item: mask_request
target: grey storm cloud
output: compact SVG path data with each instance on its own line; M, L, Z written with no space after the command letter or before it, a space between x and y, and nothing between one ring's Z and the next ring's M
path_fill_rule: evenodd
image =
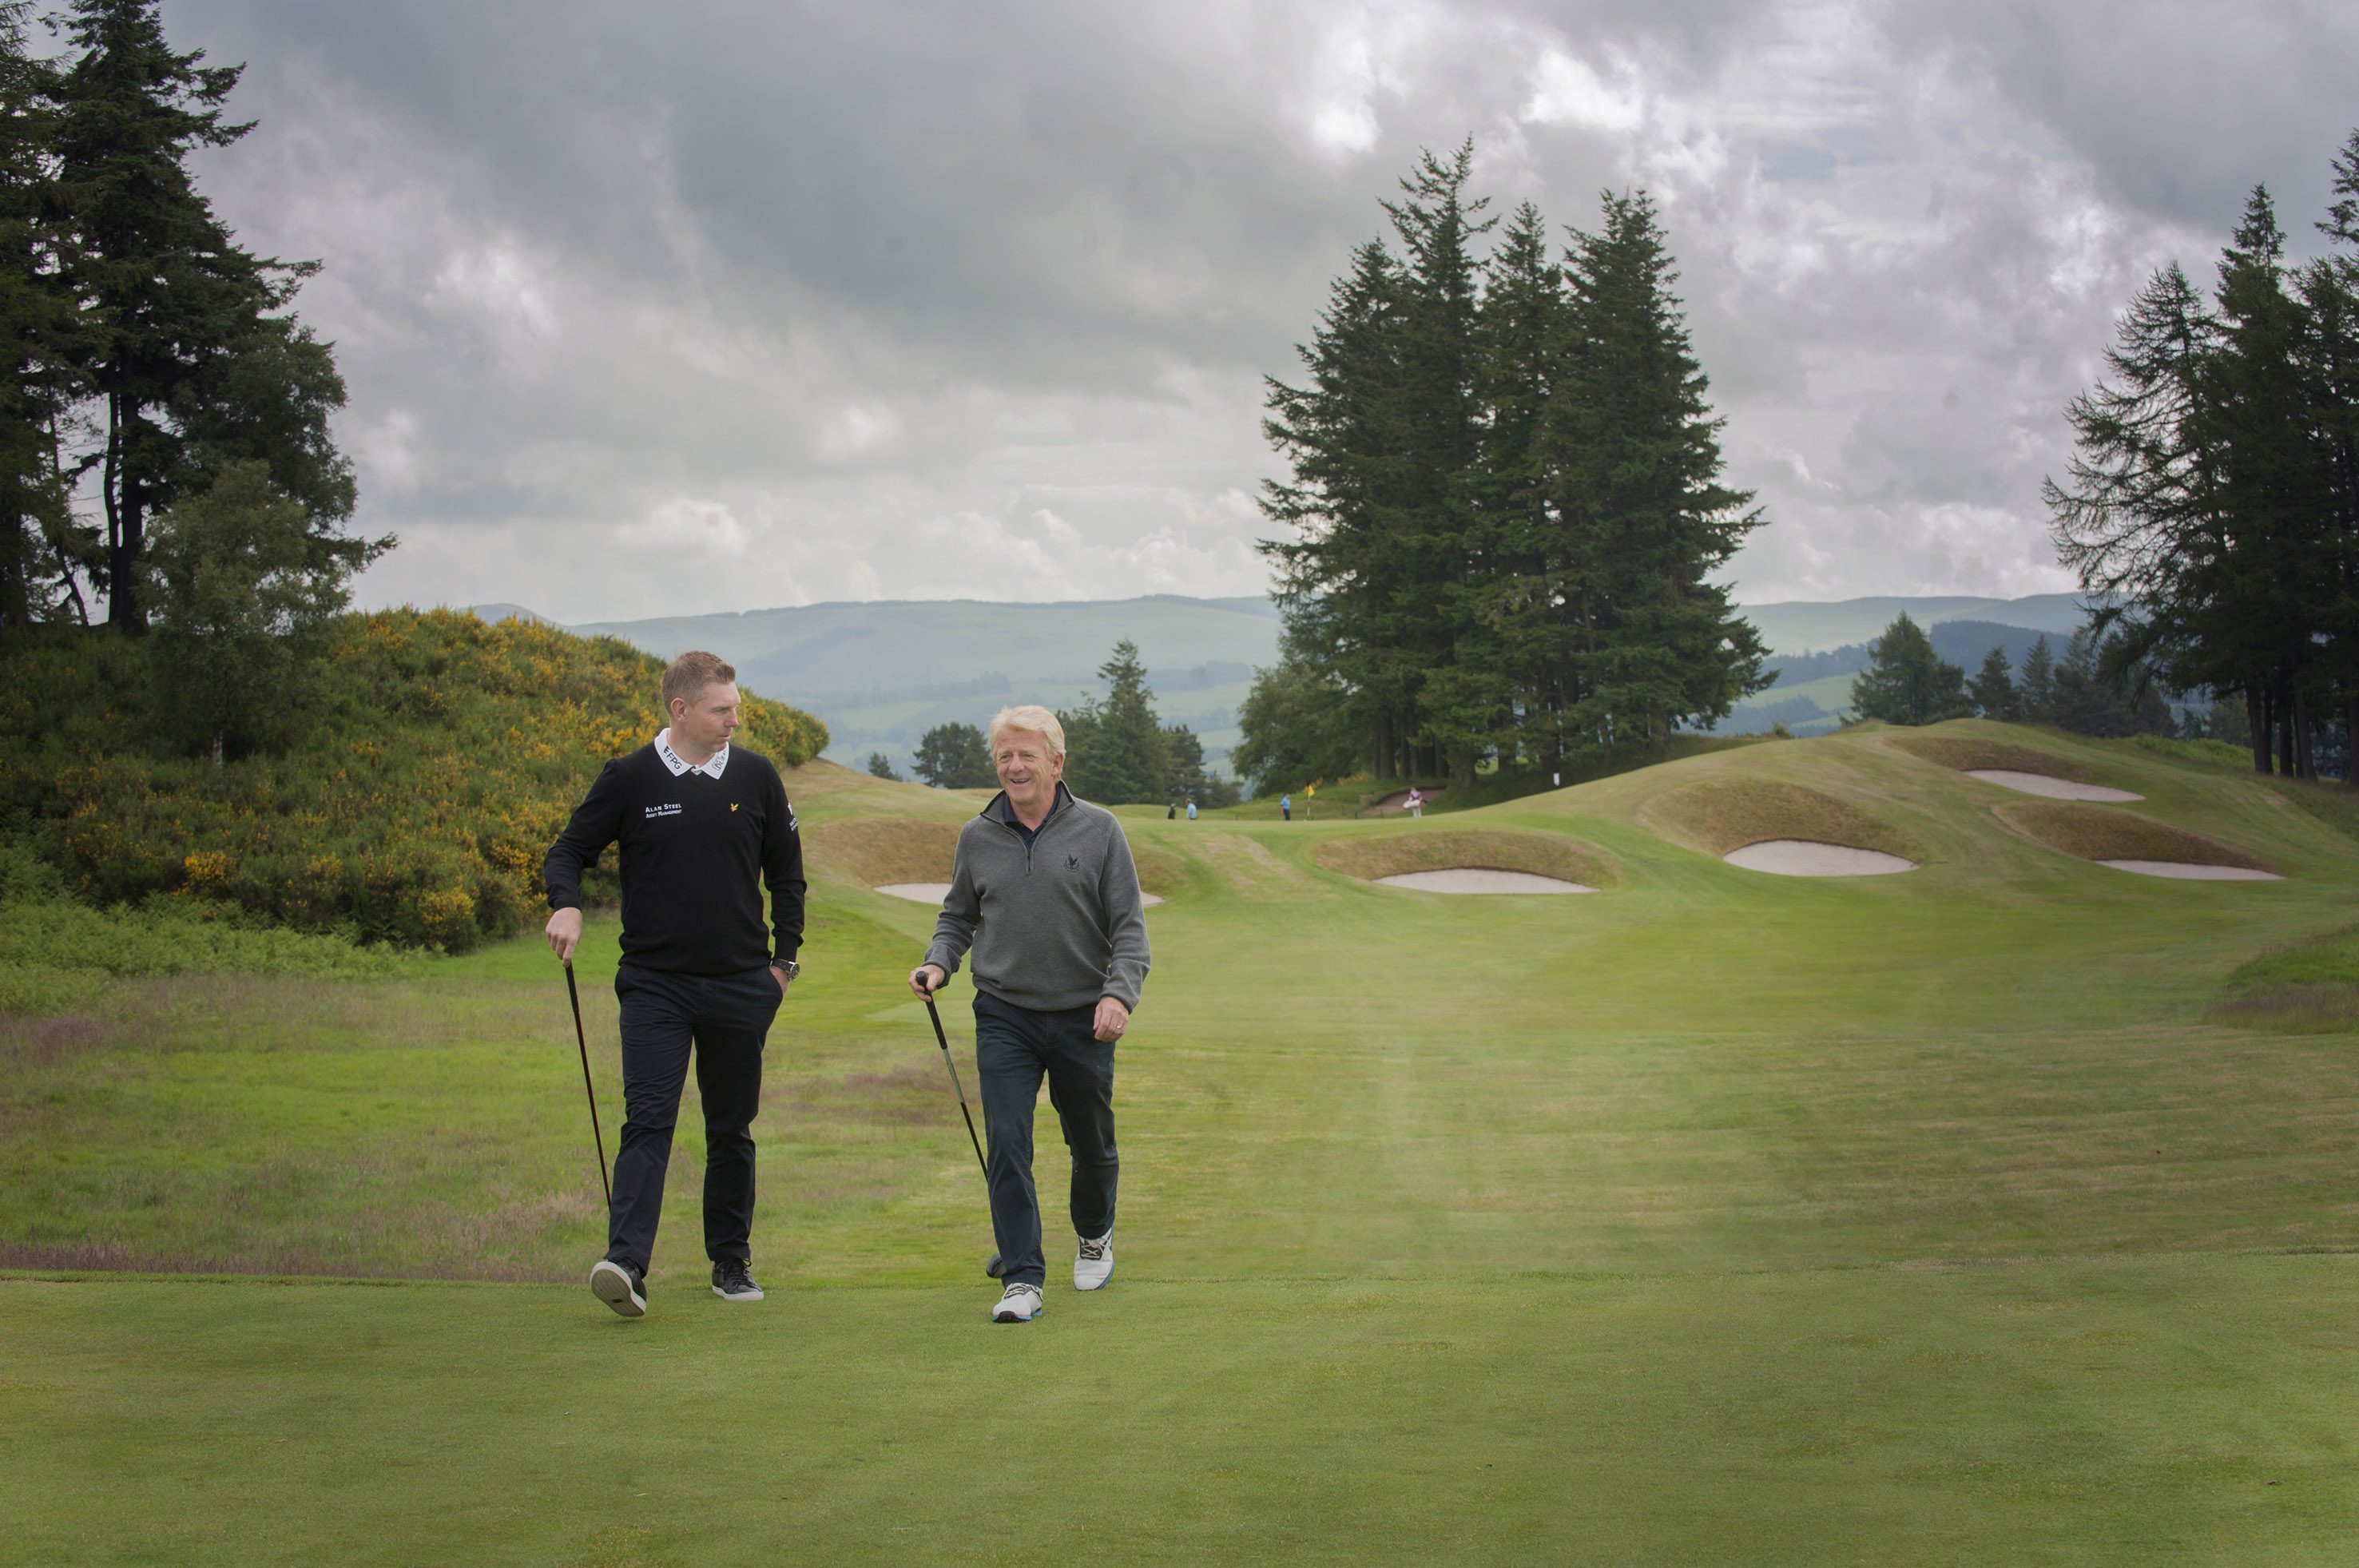
M571 620L864 597L1049 598L1260 592L1261 377L1289 375L1330 283L1419 149L1474 138L1478 183L1500 211L1528 198L1558 224L1591 222L1600 190L1645 186L1661 203L1735 483L1757 489L1769 519L1733 568L1744 599L2058 589L2037 488L2068 456L2061 405L2093 376L2116 311L2151 268L2174 256L2204 271L2253 182L2267 180L2302 244L2354 109L2359 22L2348 8L2211 5L314 5L186 0L165 8L174 41L249 67L233 109L258 129L201 165L206 189L250 245L327 263L299 308L336 344L353 395L340 431L361 468L364 525L404 540L361 584L369 603L515 600Z

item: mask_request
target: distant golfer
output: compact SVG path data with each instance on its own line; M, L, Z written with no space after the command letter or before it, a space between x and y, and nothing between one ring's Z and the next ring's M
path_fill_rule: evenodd
M1075 1290L1098 1290L1111 1278L1118 1165L1112 1105L1115 1049L1136 1005L1150 962L1140 887L1124 833L1111 811L1076 800L1061 782L1065 736L1054 713L1028 704L1004 710L992 720L989 737L1002 792L962 829L951 883L924 962L908 978L920 996L942 985L972 947L978 1067L986 1120L990 1202L1005 1289L990 1314L996 1323L1027 1322L1041 1312L1046 1268L1033 1167L1033 1112L1044 1073L1072 1160L1069 1211L1078 1238L1073 1277Z
M757 1116L765 1036L799 967L806 889L798 825L777 769L767 757L732 746L741 704L733 668L708 651L684 652L664 670L660 691L670 722L647 746L607 763L545 860L550 947L569 963L582 933L581 875L619 839L622 893L621 961L615 976L626 1111L614 1172L609 1247L590 1276L592 1292L625 1318L645 1313L645 1292L679 1105L693 1045L706 1131L702 1221L714 1294L741 1302L764 1299L750 1272L750 1234L756 1193L756 1149L749 1127ZM760 895L766 883L772 909L766 929Z
M1282 820L1290 822L1291 809L1290 794L1286 794L1281 797L1280 804Z

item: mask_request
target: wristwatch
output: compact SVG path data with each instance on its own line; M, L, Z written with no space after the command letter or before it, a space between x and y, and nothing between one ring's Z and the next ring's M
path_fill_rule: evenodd
M799 976L799 961L794 959L773 959L770 963L769 966L779 973L785 980L791 982Z

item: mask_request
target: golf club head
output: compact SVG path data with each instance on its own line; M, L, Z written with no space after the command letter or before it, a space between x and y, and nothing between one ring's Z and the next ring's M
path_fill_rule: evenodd
M985 1271L988 1277L997 1279L1002 1277L1004 1266L1001 1255L995 1250L986 1263Z

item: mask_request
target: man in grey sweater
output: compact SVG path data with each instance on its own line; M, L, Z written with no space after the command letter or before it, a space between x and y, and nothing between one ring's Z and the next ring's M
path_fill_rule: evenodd
M1141 893L1125 837L1112 812L1075 799L1061 782L1065 737L1055 715L1040 706L1004 709L991 723L990 740L1001 792L960 833L953 877L929 949L908 983L921 996L940 988L973 950L978 1072L986 1119L990 1200L1005 1290L990 1314L996 1323L1024 1322L1039 1315L1046 1269L1032 1156L1033 1111L1044 1073L1072 1160L1070 1207L1078 1238L1074 1288L1100 1289L1110 1277L1118 1165L1112 1107L1114 1055L1150 966Z

